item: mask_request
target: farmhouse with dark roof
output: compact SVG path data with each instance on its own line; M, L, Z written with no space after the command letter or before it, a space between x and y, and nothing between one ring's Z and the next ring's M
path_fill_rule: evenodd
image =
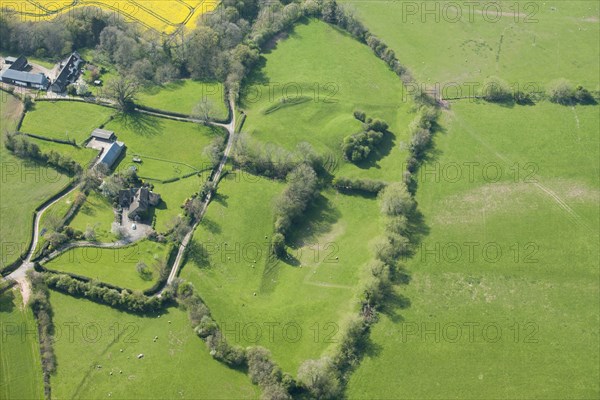
M29 66L27 58L22 55L17 58L11 57L7 57L5 60L6 63L12 65L8 68L11 70L21 71L25 71L28 67Z
M160 203L161 199L160 195L152 192L146 187L142 187L140 188L133 188L121 190L119 193L119 205L124 208L128 208L128 216L130 219L143 218L148 216L148 211L151 206L156 206Z
M66 62L62 68L58 76L54 81L50 87L50 90L56 93L61 93L65 91L68 85L74 82L78 79L81 68L84 61L81 57L78 52L74 51L71 55Z

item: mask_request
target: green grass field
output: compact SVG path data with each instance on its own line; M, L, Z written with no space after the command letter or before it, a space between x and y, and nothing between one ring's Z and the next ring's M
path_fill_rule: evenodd
M394 180L401 179L402 164L408 154L401 145L408 140L408 125L413 118L412 105L403 98L403 86L400 80L383 62L375 57L367 46L359 43L349 36L322 22L312 20L296 26L287 39L282 39L274 50L264 56L263 66L252 76L243 91L242 108L246 111L247 117L243 130L250 133L263 142L271 142L292 151L299 142L309 142L321 153L329 157L335 173L343 176ZM342 138L361 130L361 123L352 116L355 109L364 110L369 117L380 118L389 123L391 133L385 137L376 154L359 166L344 161L341 149ZM271 107L277 106L281 98L295 98L306 97L307 101L269 112Z
M84 247L71 249L43 265L49 269L62 272L73 273L103 282L133 290L144 290L152 287L159 277L158 268L159 264L167 261L169 246L145 240L122 248L100 248ZM151 280L143 280L136 270L136 265L140 262L144 262L153 273Z
M21 128L22 132L34 134L50 138L65 140L75 140L77 144L81 144L84 140L88 138L94 129L99 127L107 122L109 118L115 111L112 109L82 102L74 102L64 101L52 102L44 101L42 102L37 102L33 110L29 111L26 115Z
M48 208L41 217L40 224L40 235L36 251L39 252L43 247L46 241L44 236L46 232L53 230L65 217L79 191L74 191Z
M202 185L207 178L208 172L199 176L195 175L184 179L168 183L154 183L154 192L161 194L162 202L155 210L156 220L155 230L163 233L169 230L172 222L175 217L182 213L182 207L186 200L194 194L199 192Z
M125 169L134 164L138 169L138 175L163 180L184 175L194 170L200 170L209 166L209 160L203 153L203 149L209 144L216 135L224 134L220 129L193 124L158 118L142 114L137 114L130 116L118 116L105 126L106 128L115 132L119 140L124 142L127 148L126 155L116 169ZM135 164L131 161L134 154L142 158L142 164Z
M373 33L383 39L396 53L400 61L410 69L420 83L432 85L436 83L444 84L478 82L493 74L511 83L532 84L542 87L552 80L562 78L573 79L575 84L582 84L589 89L599 89L598 80L600 69L595 51L590 51L590 46L598 47L600 30L598 22L599 6L596 1L586 0L562 1L520 1L492 4L485 2L451 1L439 1L428 6L424 3L406 0L396 1L375 1L341 0L340 3L346 4ZM447 93L453 93L449 85ZM461 14L457 16L456 10L460 10ZM433 11L426 15L426 10Z
M354 312L356 286L372 256L370 243L379 233L379 210L375 200L344 196L328 191L321 196L300 225L291 241L289 251L292 260L277 263L269 257L269 244L273 228L272 206L274 199L283 189L283 184L239 173L230 175L221 182L217 198L213 201L203 222L194 235L194 248L204 246L204 251L192 250L180 275L195 285L231 344L247 345L260 344L271 350L275 358L284 370L295 374L300 363L309 358L318 358L338 338L340 326L350 312Z
M88 226L94 228L97 242L112 242L117 239L111 231L111 226L115 219L113 207L105 197L95 191L91 191L86 200L68 226L80 231L85 232Z
M68 178L51 168L27 161L13 156L4 146L4 132L14 130L17 121L22 109L22 105L17 99L2 92L3 100L0 115L0 132L2 136L0 147L1 174L0 197L0 236L1 250L0 269L16 260L20 254L26 250L30 242L34 209L55 193L61 190L68 182Z
M420 186L417 198L430 232L409 264L413 281L400 291L411 300L412 306L392 317L385 316L373 331L372 340L380 351L365 359L350 381L349 398L381 397L408 398L596 398L600 392L599 377L598 336L598 236L600 191L597 179L599 151L597 107L566 107L545 103L529 107L508 108L496 105L455 102L442 121L448 132L437 137L436 146L439 155L420 176ZM469 323L478 324L470 337ZM384 384L392 381L396 383L390 388ZM457 324L461 330L457 341Z
M51 151L54 151L62 155L72 159L84 168L87 168L98 155L98 150L85 147L77 147L65 144L57 143L34 138L28 138L32 142L38 145L42 153L47 153Z
M223 120L227 118L228 112L225 102L225 96L223 84L215 82L202 82L190 80L183 80L168 83L162 86L157 86L146 89L140 93L138 102L142 105L166 111L174 112L186 115L192 115L194 109L199 102L206 101L212 103L213 109L212 118Z
M2 326L2 339L0 343L0 398L5 399L44 399L43 379L36 323L31 310L23 305L19 289L11 289L0 295L0 326Z
M40 230L47 230L52 229L52 225L55 221L62 220L66 215L75 199L76 195L80 192L76 191L70 192L70 194L54 204L46 210L41 218L40 225Z
M63 334L54 344L58 367L56 375L52 377L53 396L57 398L80 398L95 399L118 398L141 399L182 398L207 399L258 398L258 388L252 385L244 373L229 369L211 358L202 340L194 335L185 312L172 307L157 316L139 316L125 313L81 299L77 299L52 291L51 296L55 325L62 328ZM70 326L73 330L72 340L68 334ZM141 360L137 358L137 354L145 354ZM159 340L153 342L155 335Z

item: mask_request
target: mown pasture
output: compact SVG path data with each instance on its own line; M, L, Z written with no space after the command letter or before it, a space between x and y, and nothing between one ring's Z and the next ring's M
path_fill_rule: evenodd
M407 156L408 126L414 117L410 100L405 97L402 82L383 62L373 55L370 49L339 30L320 21L310 20L298 25L270 51L263 56L262 67L253 74L244 88L241 103L247 117L243 130L264 142L273 143L291 151L301 142L308 142L328 160L327 164L334 174L354 178L372 178L392 181L401 179L402 167ZM341 148L343 138L361 130L361 123L352 115L356 109L365 111L368 117L384 119L391 127L376 151L368 159L357 166L344 160Z
M96 237L95 241L102 242L111 242L117 239L112 232L112 223L115 222L115 213L112 205L107 198L95 191L91 191L73 219L69 224L73 229L85 232L89 228L93 229Z
M21 132L33 134L49 138L70 141L74 141L78 144L82 144L89 137L93 130L108 122L110 118L115 112L113 109L76 101L71 102L67 101L59 101L55 102L43 101L36 103L33 109L27 113L25 118L21 127Z
M489 76L495 75L514 85L520 84L522 89L531 90L536 87L542 88L551 81L561 78L572 79L574 84L581 84L591 90L597 90L600 71L596 51L591 51L590 46L598 47L600 30L598 2L586 0L562 1L519 1L500 3L457 1L441 1L430 4L406 0L373 2L353 0L339 1L354 11L356 16L376 35L385 41L396 53L400 61L413 72L418 82L432 86L438 83L447 88L447 97L454 97L457 93L453 84L463 84L466 96L467 84L481 82Z
M0 396L4 399L44 399L43 379L36 322L30 309L23 304L21 295L18 288L6 291L0 295L0 325L2 329L2 340L0 340Z
M54 313L54 324L63 332L54 345L57 362L57 372L52 378L52 394L58 398L91 398L95 399L118 398L156 399L177 397L205 399L258 398L258 390L244 373L230 369L212 359L203 341L194 335L185 312L177 308L169 308L156 315L139 316L120 311L82 299L78 299L56 292L51 292L51 302ZM143 354L143 358L137 359L138 354Z
M16 260L21 253L27 250L31 238L33 215L34 210L48 198L62 189L68 182L68 177L47 166L17 158L4 147L4 133L14 130L22 111L22 103L12 96L8 96L5 92L0 92L2 99L2 105L0 115L0 132L2 136L0 146L1 175L0 194L0 236L1 250L0 269Z
M187 115L194 115L194 110L199 103L205 101L211 104L212 110L210 114L213 119L224 120L228 117L228 112L225 102L225 92L222 84L217 82L203 82L191 80L182 80L171 82L161 86L154 86L146 89L139 94L139 104L161 110Z
M448 132L436 138L437 157L421 170L417 196L429 233L408 264L412 277L410 284L399 291L413 304L407 309L398 309L395 317L384 316L373 330L372 341L381 351L366 358L351 379L348 392L350 398L389 396L400 398L556 398L589 398L598 396L599 354L589 349L598 347L598 240L600 191L598 185L598 115L596 106L566 107L543 102L534 106L507 108L500 105L454 102L442 121Z
M43 265L50 270L75 274L102 282L133 290L146 290L153 286L159 279L160 271L168 261L170 246L145 240L130 245L126 247L116 248L82 247L69 249ZM143 262L152 273L151 279L144 279L138 272L136 268L139 262Z
M209 159L203 152L204 148L211 143L214 138L224 134L221 129L192 123L180 122L138 113L127 115L117 115L105 128L114 131L120 141L124 142L127 148L126 153L117 168L123 170L134 165L138 170L138 176L162 180L184 176L188 173L205 169L210 167ZM133 155L141 158L142 164L132 162Z
M238 172L229 175L221 181L217 197L213 200L203 221L196 232L180 277L193 283L231 344L247 345L261 345L272 351L274 358L284 370L295 375L300 363L307 359L321 357L340 337L340 332L348 315L355 312L357 287L373 256L372 245L380 231L378 204L376 200L342 195L328 190L319 197L295 231L288 248L289 258L279 262L272 256L269 245L273 230L273 202L285 186L281 183Z

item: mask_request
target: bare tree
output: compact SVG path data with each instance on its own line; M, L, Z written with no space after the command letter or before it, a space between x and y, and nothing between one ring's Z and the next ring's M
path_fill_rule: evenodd
M108 96L116 101L119 108L122 112L131 112L135 107L135 102L140 89L140 84L135 78L129 77L119 77L108 82L107 87L107 92Z
M203 124L207 125L207 123L212 121L215 109L214 103L210 100L207 99L203 99L193 108L192 113L192 117L201 120Z

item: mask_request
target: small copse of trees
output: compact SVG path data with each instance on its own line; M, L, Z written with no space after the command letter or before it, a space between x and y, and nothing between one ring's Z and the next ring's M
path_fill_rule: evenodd
M586 104L595 104L596 101L591 93L581 85L575 86L569 81L565 79L559 79L552 82L548 85L546 92L548 99L552 102L563 105Z
M364 112L358 110L354 112L354 116L363 122L363 131L348 136L343 139L342 146L342 150L345 158L350 161L355 163L367 159L375 147L381 142L388 127L387 123L378 119L373 120L369 119L365 121L366 116Z

